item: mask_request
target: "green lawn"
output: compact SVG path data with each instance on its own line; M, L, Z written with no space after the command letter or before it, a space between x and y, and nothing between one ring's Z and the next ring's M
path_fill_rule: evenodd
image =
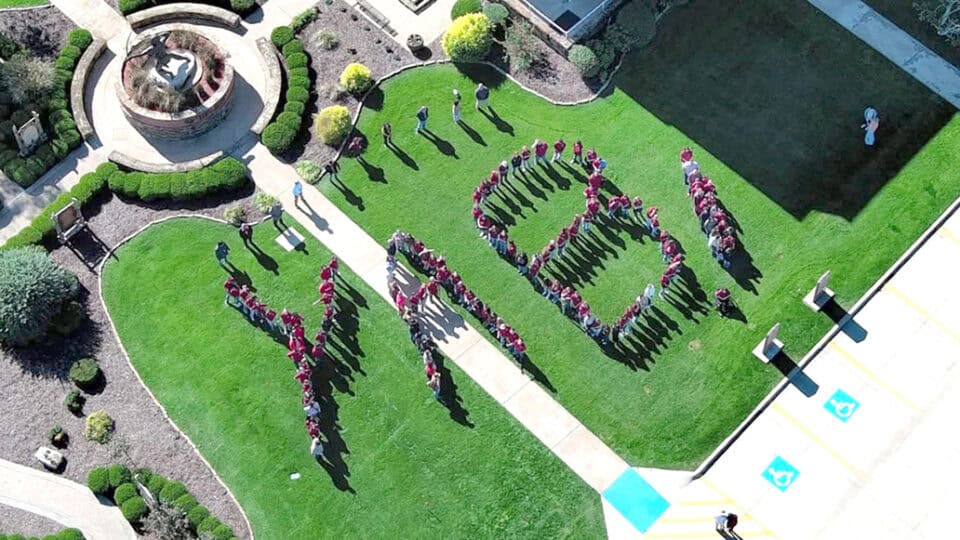
M530 359L545 374L545 384L565 406L633 465L692 469L733 429L782 375L771 366L761 365L749 352L773 323L780 321L788 353L798 361L831 324L802 305L801 299L822 271L832 269L840 301L849 307L959 193L960 179L950 172L960 166L960 122L942 101L806 3L763 1L729 10L719 2L697 2L671 15L653 45L629 58L611 93L592 103L576 107L555 107L482 67L464 73L449 65L411 70L387 82L361 115L358 129L372 140L364 163L344 162L343 185L324 182L320 189L378 240L384 241L397 228L408 230L444 255L486 302L513 324L527 340ZM609 173L618 188L661 206L662 222L684 245L692 271L676 304L656 303L661 313L627 355L607 355L542 298L477 236L470 214L472 188L500 161L535 138L554 140L559 136L597 147L610 163ZM567 272L582 282L583 295L605 318L617 315L662 269L652 242L638 242L623 233L597 236ZM508 201L494 197L522 249L539 248L582 207L583 179L561 168L513 184ZM695 147L701 167L718 183L720 198L735 216L749 257L729 274L712 261L681 184L677 153L685 144ZM466 100L465 129L452 124L449 114L452 87L469 96L478 78L490 84L498 119L473 112L472 97ZM705 298L720 286L730 287L748 322L723 320L711 312ZM865 149L859 127L864 103L877 104L884 118L877 148ZM431 105L433 140L412 134L419 105ZM391 121L399 152L380 145L379 127ZM684 21L697 20L697 40L682 31Z
M49 4L48 0L0 0L0 9L9 8L24 7L44 5Z
M222 238L233 246L231 260L250 277L260 296L272 306L285 306L305 313L309 334L320 323L321 311L314 305L317 270L331 255L312 239L306 243L308 254L283 252L272 240L276 232L268 225L257 226L255 238L266 254L258 259L244 249L232 227L197 219L183 219L153 226L118 251L118 260L107 263L103 278L104 296L125 347L145 382L234 492L251 520L256 536L263 539L316 538L564 537L601 538L604 532L599 497L455 366L446 362L465 412L456 422L424 385L420 359L395 311L346 268L338 290L340 312L328 352L337 359L334 366L315 370L315 387L323 402L325 432L332 434L334 465L323 469L312 460L299 403L299 386L285 348L223 303L222 283L227 275L214 262L212 248ZM295 470L303 476L294 482L287 477Z

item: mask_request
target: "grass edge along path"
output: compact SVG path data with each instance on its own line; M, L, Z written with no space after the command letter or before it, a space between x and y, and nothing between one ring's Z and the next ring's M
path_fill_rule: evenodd
M212 246L222 237L232 245L231 262L248 274L259 295L272 306L287 306L305 314L309 329L320 320L315 300L316 271L331 255L312 238L306 240L308 254L283 252L272 240L275 230L267 224L255 227L255 240L264 252L258 258L243 248L233 227L197 219L180 219L152 226L117 251L119 261L108 262L103 274L104 299L133 364L178 426L186 432L240 500L259 538L440 535L603 537L603 516L598 496L452 363L446 362L474 428L455 423L424 387L421 360L394 310L348 269L342 267L342 283L351 291L342 297L340 326L347 329L359 324L359 331L333 338L327 349L337 360L314 387L329 398L322 405L333 412L343 444L337 451L345 465L328 474L309 454L296 382L284 349L223 302L222 283L226 276L213 259ZM287 477L294 470L303 476L295 482Z
M383 100L369 105L360 116L357 130L371 141L362 161L344 162L341 182L324 182L320 190L379 242L398 229L406 230L441 252L489 305L515 324L527 343L531 359L557 389L556 399L632 465L692 469L717 446L782 376L779 372L754 360L749 351L775 321L781 321L788 352L797 360L832 324L806 309L800 300L821 272L832 268L839 301L847 305L863 293L957 194L956 178L938 178L943 166L960 162L947 150L960 142L960 121L954 118L876 194L852 221L815 211L799 221L682 133L658 120L621 91L586 105L558 108L479 68L466 76L449 64L411 69L383 83ZM541 297L479 238L470 219L470 195L474 186L498 162L537 137L550 141L562 135L570 145L578 134L608 158L616 186L658 204L671 233L681 241L703 293L727 285L747 314L748 324L718 319L703 301L695 309L665 308L664 336L650 336L655 352L632 366L609 359ZM676 153L688 143L694 147L701 166L719 186L719 195L743 228L742 239L762 274L753 295L712 262L681 182ZM523 250L542 246L582 203L582 184L568 174L543 173L517 183L520 194L506 211L520 222L517 240ZM606 303L607 296L618 309L653 277L633 274L632 261L652 261L649 245L633 252L628 237L604 241L612 247L599 266L598 293L583 292L594 307ZM451 123L448 110L450 87L466 91L484 77L492 77L497 118L486 117L465 106L465 127ZM431 137L413 136L413 113L422 102L432 105ZM384 149L377 131L384 120L393 123L396 150ZM927 92L899 71L911 91Z

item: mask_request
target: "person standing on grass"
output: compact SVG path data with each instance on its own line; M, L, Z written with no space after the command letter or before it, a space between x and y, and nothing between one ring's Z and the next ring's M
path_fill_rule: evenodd
M339 180L338 174L340 169L339 164L337 160L329 160L325 165L325 169L328 174L332 180ZM388 134L385 141L390 142L390 138ZM389 126L389 123L384 125ZM390 131L388 127L388 133Z
M571 163L583 165L583 146L581 141L577 140L574 144L572 149L573 153L573 157Z
M295 207L299 208L299 204L302 199L303 195L303 185L298 179L293 186L292 192L294 197L295 203Z
M461 120L461 95L457 89L453 89L454 100L452 106L452 115L454 123L460 124Z
M434 397L437 401L441 401L440 399L441 387L441 376L439 372L435 371L426 384L432 391Z
M531 169L530 163L530 159L531 151L527 146L523 146L520 155L522 162L522 170L527 171Z
M691 175L699 172L699 166L698 162L694 160L694 155L693 150L688 147L682 149L680 156L681 166L683 173L684 185L688 185L690 180Z
M245 246L250 244L253 240L253 229L249 223L243 223L239 228L239 234Z
M388 122L384 122L381 127L381 134L383 139L384 146L389 147L392 143L392 125Z
M565 142L561 137L553 144L554 153L550 161L555 162L562 161L562 154L566 146Z
M498 169L498 173L500 177L501 181L506 181L508 176L509 170L509 163L505 160L499 164Z
M427 130L428 110L428 106L423 105L419 109L416 114L417 122L418 120L417 126L415 130L415 134L419 133L423 130Z
M544 141L538 139L534 143L535 161L535 165L542 163L540 162L546 163L547 161L546 155L548 148L548 144Z
M476 105L476 110L480 110L481 107L486 107L484 108L490 109L489 100L489 88L487 87L481 82L478 85L475 91Z
M227 264L230 264L228 260L229 251L229 247L224 241L219 241L215 247L215 255L219 265L222 267L226 267Z
M511 159L511 163L513 171L513 174L515 177L520 173L523 162L520 154L515 152Z

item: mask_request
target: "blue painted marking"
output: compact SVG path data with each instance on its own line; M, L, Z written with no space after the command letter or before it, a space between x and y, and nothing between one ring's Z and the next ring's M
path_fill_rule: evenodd
M846 423L860 407L860 402L855 399L841 389L837 389L831 397L827 401L824 406L833 416L842 422Z
M781 457L777 455L763 472L762 476L782 492L785 492L795 481L800 471Z
M631 468L626 471L608 488L601 495L615 508L641 533L646 532L669 507L669 502L637 473L638 472Z

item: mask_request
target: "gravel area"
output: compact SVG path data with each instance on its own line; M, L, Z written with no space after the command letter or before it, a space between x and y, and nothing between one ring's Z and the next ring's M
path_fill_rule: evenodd
M23 46L32 50L36 56L51 57L56 56L66 40L67 34L77 26L53 5L20 10L6 10L0 11L0 32L18 42Z
M5 534L14 534L18 533L28 537L40 537L51 534L55 534L66 527L57 522L39 515L6 505L0 504L0 533Z
M239 509L187 441L164 417L159 406L151 399L128 364L111 330L99 298L97 276L68 248L62 247L52 252L54 259L77 274L84 289L85 302L90 318L70 339L56 339L24 351L0 350L0 425L4 425L4 436L0 438L0 458L39 468L32 455L39 445L46 444L46 432L55 425L61 425L71 437L65 453L67 461L63 476L84 484L88 471L93 467L120 461L134 467L146 466L168 477L183 481L197 498L242 538L250 538ZM107 192L101 204L95 204L87 214L90 228L104 245L113 246L149 222L167 216L188 213L221 217L225 207L235 203L237 199L194 202L184 205L160 204L147 206L127 203ZM115 420L117 428L112 441L107 446L88 441L83 437L84 418L72 416L63 405L64 396L72 387L65 375L71 361L86 356L97 358L107 383L100 393L88 395L84 411L106 410ZM77 239L78 250L91 260L103 258L94 238L84 231ZM238 196L249 207L253 188Z

